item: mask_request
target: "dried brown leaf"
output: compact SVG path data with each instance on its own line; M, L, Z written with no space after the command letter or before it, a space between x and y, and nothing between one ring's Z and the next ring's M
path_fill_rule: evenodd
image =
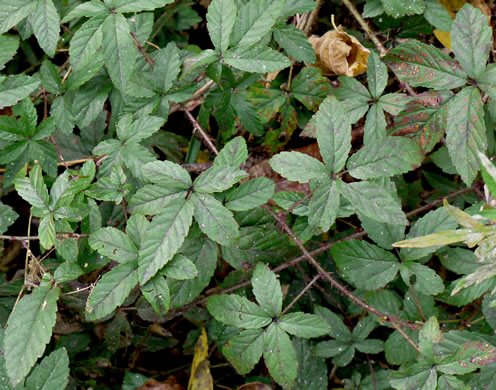
M324 75L345 75L350 77L354 77L366 71L367 67L368 58L370 51L366 48L354 37L344 32L341 26L336 29L327 32L321 37L313 35L309 38L309 42L313 47L317 57L316 66L323 70Z

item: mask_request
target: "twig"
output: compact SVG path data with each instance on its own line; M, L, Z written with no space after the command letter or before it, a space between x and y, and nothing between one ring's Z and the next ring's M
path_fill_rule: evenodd
M130 32L133 42L137 47L144 57L147 63L149 63L152 69L154 68L155 62L155 61L151 59L151 58L141 45L137 40L135 34L132 32Z
M320 275L316 275L300 292L290 303L286 308L282 311L281 316L285 314L288 310L290 310L293 305L305 294L320 277Z
M219 153L217 149L210 139L206 132L202 129L200 125L197 121L192 115L189 110L184 107L183 109L185 114L188 118L192 124L195 130L200 133L208 148L217 156Z
M381 56L382 57L386 55L387 51L383 45L378 39L375 34L362 17L350 0L343 0L344 5L345 5L355 18L365 32L369 38L375 45L379 51Z
M4 235L0 235L0 240L23 241L40 240L39 236L16 236ZM67 233L56 234L56 238L64 238L62 239L71 238L79 239L81 238L85 238L89 237L89 234Z

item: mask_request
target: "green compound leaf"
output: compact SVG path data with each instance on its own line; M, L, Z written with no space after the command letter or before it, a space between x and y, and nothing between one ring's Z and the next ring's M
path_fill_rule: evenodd
M270 271L267 265L260 263L256 265L252 278L253 292L257 301L267 314L272 317L276 317L280 315L282 308L282 302L283 298L280 284L274 272Z
M424 44L414 40L412 40L390 51L385 58L387 63L396 74L399 79L415 87L422 86L439 90L456 88L465 84L467 80L467 75L461 68L457 62L437 48L433 46Z
M228 195L225 200L225 205L228 209L236 211L246 211L267 203L274 193L275 191L275 185L273 181L264 177L257 177L242 184Z
M343 106L335 97L331 95L323 101L316 116L317 124L316 136L317 140L323 160L329 170L333 173L339 172L345 165L351 146L351 125L348 119L348 115Z
M29 76L19 74L5 77L4 76L0 77L0 109L8 106L12 106L16 104L21 100L27 97L40 86L40 81Z
M321 179L329 175L329 173L325 166L318 160L306 154L298 152L282 152L270 158L269 162L270 166L278 173L282 176L291 181L297 181L301 183L306 183L313 179Z
M40 46L49 57L54 57L56 48L59 39L60 23L60 18L57 10L52 0L37 0L35 8L28 18L33 28L34 33Z
M478 79L484 71L486 66L492 44L492 29L488 24L488 19L479 8L476 8L468 3L457 12L456 18L452 25L451 36L452 50L455 54L455 57L469 77L474 79Z
M87 302L86 311L86 318L90 321L94 321L102 318L111 313L120 305L121 305L138 282L138 265L136 261L131 261L118 265L104 275L97 283L94 289L93 289Z
M213 296L208 299L207 307L210 313L215 319L228 325L244 329L253 329L265 327L272 322L272 316L259 306L246 298L235 294L229 295L219 295Z
M280 322L278 324L284 331L298 337L305 338L319 337L329 333L331 328L320 316L299 312L284 315L280 318Z
M424 0L413 0L406 2L402 0L380 0L386 13L387 14L395 18L402 17L408 15L422 14L424 12L425 6Z
M50 340L53 327L56 321L57 302L59 295L60 288L51 288L47 286L40 286L33 291L32 294L24 296L19 302L15 311L10 315L8 326L5 332L4 344L5 354L5 365L12 384L14 387L27 375L36 361L43 353L47 344Z
M265 362L270 374L275 380L279 384L284 388L292 388L296 379L298 371L298 364L295 350L288 335L279 325L274 323L267 330L265 336L265 349L263 354Z
M69 377L69 358L65 348L59 348L43 359L39 365L35 368L29 377L26 382L26 390L44 390L65 389L68 383Z
M169 262L180 247L189 231L192 220L194 208L192 202L183 198L178 198L171 201L163 211L163 212L154 218L143 238L139 254L139 265L138 270L140 283L143 285L155 275L163 266Z
M244 375L250 372L258 362L263 354L264 346L264 328L258 328L256 329L247 329L243 331L238 335L230 340L223 346L222 351L224 355L240 374Z
M236 18L237 8L234 0L215 0L210 3L206 17L207 21L207 27L212 42L216 50L221 53L225 52L228 49L230 37Z
M348 160L347 167L350 175L358 179L371 179L383 177L388 177L404 173L417 168L421 163L423 158L423 154L417 142L403 137L387 137L366 145L356 153Z
M390 192L378 184L364 181L345 184L339 180L337 182L339 192L352 204L356 211L365 215L377 221L388 223L395 225L409 225L405 215L401 209L401 206L398 200L392 196Z
M394 279L400 267L400 264L395 256L391 253L364 241L354 240L344 242L335 244L331 248L331 253L338 268L345 278L358 288L369 290L375 290L385 286Z
M285 0L254 0L246 3L240 8L231 38L232 44L238 47L252 45L259 41L269 32L282 11L284 6Z
M265 73L278 71L291 65L290 60L282 54L268 47L252 46L247 47L239 47L235 49L230 49L225 53L224 58L226 64L243 71L248 72Z
M449 103L448 110L448 118L446 130L446 142L451 159L461 177L466 184L470 185L475 178L479 170L479 165L478 152L485 152L487 145L486 130L484 119L483 107L479 90L473 87L468 87L459 92Z
M196 192L203 193L212 193L225 191L244 178L248 176L247 172L228 166L215 166L215 165L203 172L195 179L193 186Z
M105 63L108 73L113 83L119 90L124 91L133 72L138 54L138 50L133 41L130 32L129 26L124 16L120 14L115 13L107 16L102 25L103 44Z
M132 261L136 261L138 257L138 249L124 232L112 227L106 227L98 230L90 235L89 244L92 249L97 251L104 256L108 257L113 260L122 263Z
M231 211L222 205L222 203L217 200L212 196L208 194L192 194L191 199L194 204L194 212L195 218L198 223L201 230L212 240L224 246L232 246L233 240L239 237L239 232L238 225L233 216Z

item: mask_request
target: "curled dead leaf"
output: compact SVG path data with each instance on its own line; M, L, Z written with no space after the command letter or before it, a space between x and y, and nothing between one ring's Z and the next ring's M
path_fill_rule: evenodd
M344 32L341 26L326 33L321 37L313 35L309 38L309 42L314 49L317 59L315 65L321 69L325 75L345 75L350 77L354 77L366 71L367 67L368 58L370 51L366 48L354 37Z

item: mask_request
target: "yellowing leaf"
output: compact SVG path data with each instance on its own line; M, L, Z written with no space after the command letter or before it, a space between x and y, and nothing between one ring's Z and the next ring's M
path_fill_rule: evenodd
M336 29L327 32L321 37L313 35L309 38L309 42L314 49L317 59L315 65L321 69L325 75L345 75L350 77L354 77L366 71L367 67L368 58L370 51L360 44L356 38L344 32L341 26Z
M191 376L188 385L188 390L213 390L213 379L210 372L208 357L208 338L205 330L203 327L201 334L194 348L194 356L192 366Z
M445 47L451 49L451 45L450 32L437 30L438 29L434 29L433 33L440 43Z

